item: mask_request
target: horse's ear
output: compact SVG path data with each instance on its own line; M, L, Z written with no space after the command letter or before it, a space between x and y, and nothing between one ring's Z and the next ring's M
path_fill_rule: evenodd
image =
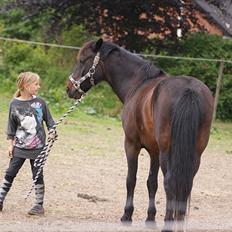
M94 47L93 51L94 49L94 52L100 51L99 50L101 47L103 43L103 39L101 38L95 43Z
M106 59L111 52L115 50L119 50L119 48L115 45L106 41L107 42L102 41L104 40L100 38L97 42L92 44L92 48L94 52L102 51L101 52L101 59L104 60Z

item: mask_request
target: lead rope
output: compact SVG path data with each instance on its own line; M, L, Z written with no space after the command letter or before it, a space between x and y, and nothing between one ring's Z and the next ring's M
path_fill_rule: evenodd
M51 149L53 145L55 140L57 139L57 135L54 136L54 138L50 138L49 135L53 133L55 133L54 132L56 128L64 119L66 117L77 108L85 96L85 94L83 94L80 99L79 99L75 102L73 106L71 106L67 112L55 123L51 130L49 130L48 135L48 139L43 149L35 160L34 165L34 167L38 167L38 169L31 188L27 195L26 194L25 201L29 197L35 186L36 181L37 182L39 175L42 170L42 169L44 166Z

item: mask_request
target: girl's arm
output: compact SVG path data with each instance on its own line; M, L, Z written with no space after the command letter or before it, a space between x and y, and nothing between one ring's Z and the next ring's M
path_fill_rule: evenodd
M55 122L52 117L48 107L44 101L44 112L43 116L44 116L43 120L45 121L48 131L52 129L55 124Z
M13 156L13 149L15 137L15 135L17 128L17 121L12 112L12 108L11 104L10 104L8 120L7 131L7 140L9 141L8 150L8 154L9 158L12 158Z
M57 137L57 133L55 129L53 129L53 127L55 124L55 123L52 117L48 107L45 102L44 113L44 120L46 124L47 128L49 132L49 138L53 139Z

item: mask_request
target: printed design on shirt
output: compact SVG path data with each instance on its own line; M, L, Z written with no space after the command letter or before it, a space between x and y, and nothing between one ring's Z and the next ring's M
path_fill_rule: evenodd
M27 109L21 110L18 108L13 109L14 114L15 114L18 119L20 125L17 129L16 134L16 140L15 142L17 146L18 144L21 148L28 149L39 148L43 146L42 139L41 127L42 119L42 108L41 110L42 105L39 103L40 104L36 104L36 109L32 107L29 105Z
M38 120L39 123L42 123L43 115L42 108L42 104L39 102L35 102L31 104L32 105L30 106L34 108L36 112L36 116Z

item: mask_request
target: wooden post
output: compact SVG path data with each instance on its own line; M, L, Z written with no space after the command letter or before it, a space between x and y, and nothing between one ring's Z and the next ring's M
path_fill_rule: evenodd
M221 60L218 74L216 89L214 103L213 119L213 123L215 122L216 118L217 107L218 103L219 95L221 87L223 76L224 62L222 61Z

